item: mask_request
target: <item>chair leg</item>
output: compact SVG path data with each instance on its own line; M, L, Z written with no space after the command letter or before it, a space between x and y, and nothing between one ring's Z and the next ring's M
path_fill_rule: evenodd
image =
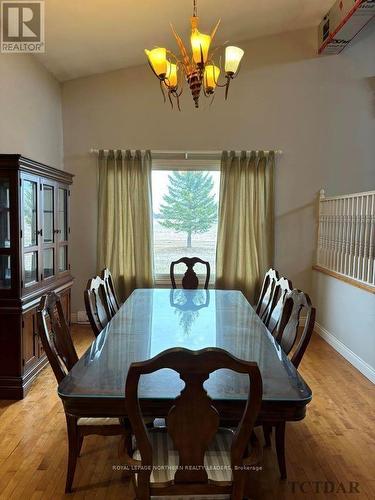
M271 446L271 442L272 426L268 424L263 424L263 433L266 447L270 447Z
M76 465L79 450L78 447L79 446L78 442L79 442L77 426L77 418L70 415L66 415L67 424L68 440L68 464L66 482L65 492L68 493L72 492L72 487Z
M234 477L233 488L231 496L231 500L242 500L247 497L244 496L245 491L246 477L244 473L243 472L239 474L238 473L237 477Z
M286 465L285 456L285 421L279 422L276 426L275 434L276 448L277 456L281 479L286 479L287 477Z

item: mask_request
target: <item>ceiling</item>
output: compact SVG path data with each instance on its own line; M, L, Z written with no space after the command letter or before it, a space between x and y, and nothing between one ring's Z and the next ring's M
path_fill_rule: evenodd
M169 47L172 51L177 49L169 27L170 21L184 38L189 35L189 19L192 13L192 0L45 0L46 10L46 53L38 56L42 63L61 81L146 63L143 48L152 48L157 45ZM329 10L335 0L198 0L198 14L201 20L200 26L202 32L209 32L219 17L223 20L216 38L217 43L228 41L237 42L267 35L290 31L318 25L323 15Z

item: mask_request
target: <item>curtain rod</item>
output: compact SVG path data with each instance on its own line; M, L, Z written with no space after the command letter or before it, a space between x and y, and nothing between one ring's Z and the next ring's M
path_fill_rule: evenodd
M183 159L187 160L191 159L200 160L221 160L222 151L174 151L152 150L152 157L155 159L167 160L168 159L175 160L179 159L179 160ZM100 149L91 149L90 152L92 154L98 154ZM280 150L274 150L275 154L282 155L284 151ZM263 150L264 153L267 154L271 151L268 150ZM104 149L104 154L108 153L109 149ZM236 151L237 155L242 151ZM247 150L247 154L252 151ZM261 150L255 150L257 153ZM120 150L124 151L123 149Z

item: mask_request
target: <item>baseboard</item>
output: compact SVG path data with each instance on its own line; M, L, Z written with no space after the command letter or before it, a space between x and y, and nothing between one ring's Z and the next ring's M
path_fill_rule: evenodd
M315 322L315 327L314 329L319 335L351 364L367 378L373 383L375 384L375 369L368 364L352 351L344 344L331 333L321 326L319 323Z
M85 311L79 311L77 312L72 312L71 315L71 322L74 324L89 324L89 321L87 315Z

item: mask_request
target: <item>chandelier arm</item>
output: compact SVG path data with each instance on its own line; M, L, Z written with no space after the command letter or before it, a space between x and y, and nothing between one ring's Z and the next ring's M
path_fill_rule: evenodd
M218 50L223 48L225 46L223 45L219 45L217 46L211 50L210 57L210 62L213 58L213 56Z
M164 83L164 84L167 88L168 90L172 89L171 85L169 83L169 79L166 78L163 83Z
M160 89L163 96L164 104L166 101L166 99L165 94L163 88L163 84L162 80L159 79L160 85Z
M225 92L225 100L227 100L228 96L229 88L231 79L227 74L226 78L227 80Z
M232 76L231 74L231 79L233 79L237 78L238 75L240 71L241 67L241 62L240 62L238 67L236 73L235 72Z
M178 64L182 63L181 62L178 58L171 50L167 49L166 48L166 53Z
M171 96L172 92L170 89L168 92L168 96L171 106L172 110L173 108L173 102Z
M180 98L181 93L179 94L176 92L174 92L174 95L176 99L177 103L177 105L179 112L181 112L180 103L179 96Z

